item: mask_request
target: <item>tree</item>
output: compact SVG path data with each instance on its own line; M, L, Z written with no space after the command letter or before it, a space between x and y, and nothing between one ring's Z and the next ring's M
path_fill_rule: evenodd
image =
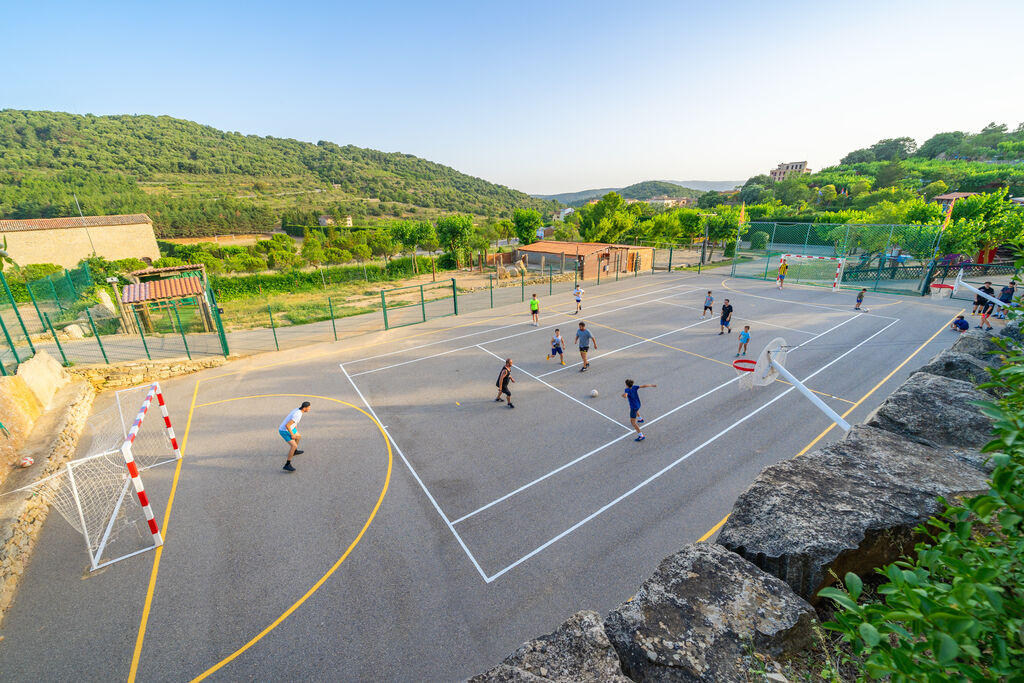
M765 196L772 193L764 185L756 183L753 183L744 185L737 197L740 201L749 204L763 203Z
M806 184L806 180L798 176L792 176L778 183L775 190L776 196L783 204L790 205L795 205L809 201L811 197L811 193Z
M466 248L473 233L473 226L472 219L469 215L455 214L438 218L436 224L436 232L440 243L444 245L456 258L456 267L461 269L461 262L458 254Z
M870 191L871 187L871 183L867 180L859 180L850 184L848 191L850 197L853 198Z
M930 159L934 159L949 152L954 149L964 141L966 137L966 133L959 131L939 133L925 141L918 150L916 156L922 157Z
M397 253L399 248L389 231L385 229L379 229L371 232L367 240L367 245L370 249L373 255L384 257L386 261Z
M499 238L507 241L516 235L513 223L508 219L502 219L495 224L495 229Z
M759 185L765 188L771 188L775 185L775 181L767 174L758 174L748 179L743 186L745 188L751 185Z
M580 234L577 226L571 223L563 223L555 228L553 232L553 239L560 241L580 241Z
M898 138L881 140L870 147L870 149L874 154L876 159L891 159L896 158L902 160L912 156L917 150L916 142L911 137L902 137Z
M849 153L840 160L840 165L849 165L861 163L870 163L876 161L876 157L874 153L871 149L859 149Z
M536 233L538 228L543 227L543 221L540 213L532 209L524 209L518 208L514 210L512 221L514 230L520 245L527 245L537 241Z
M707 191L698 198L697 205L699 208L706 209L711 209L723 203L724 199L722 194L714 191Z
M834 185L830 184L819 189L819 200L821 204L828 206L837 199L838 194Z
M948 190L948 186L943 180L937 180L926 185L921 191L926 200L931 201L936 196L946 193Z
M301 251L302 258L312 265L319 267L325 260L325 255L323 246L317 236L310 234L304 239Z
M903 164L896 158L893 159L881 167L877 171L875 186L880 189L890 187L894 185L906 175Z

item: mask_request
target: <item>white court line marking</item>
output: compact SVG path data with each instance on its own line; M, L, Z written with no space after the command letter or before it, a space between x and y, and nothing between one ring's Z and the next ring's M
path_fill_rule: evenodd
M662 337L681 331L688 329L707 321L698 321L698 322L663 333L607 352L596 356L591 356L591 360L596 360L601 359L621 351L641 345L646 343L650 343ZM540 378L580 365L583 361L579 361L544 373L537 376Z
M385 433L416 481L424 492L433 506L449 529L478 572L487 584L487 575L482 569L479 564L436 501L408 460L390 432L384 427ZM343 363L338 365L377 422L381 423L373 408L347 371Z
M455 520L452 524L457 524L539 483L561 471L584 460L628 436L633 433L631 429L627 434L619 437L555 469L501 497ZM715 387L656 418L645 421L645 427L650 425L686 407L731 384L738 381L738 376ZM855 319L860 316L853 316L793 348L795 350Z
M660 470L585 518L549 540L526 555L489 577L485 578L485 582L490 583L509 571L563 538L672 469L698 451L734 429L741 424L793 391L796 387L790 387L777 396L756 409ZM888 329L901 320L895 319L887 325L813 373L805 377L802 381L806 382L864 344Z
M444 343L514 327L530 324L523 321L472 332L466 334L434 341L406 348L351 360L345 363L348 365L416 350L439 344ZM614 300L593 304L594 307L604 306L610 303L616 303L676 289L688 286L684 283ZM698 287L685 292L679 292L679 294L691 293L702 289ZM569 313L557 312L558 315L573 316ZM540 329L547 329L555 325L547 325ZM442 333L446 330L440 329L437 333ZM608 313L613 311L604 311ZM693 278L685 278L688 280Z
M797 301L793 301L753 294L740 290L730 288L730 291L734 292L738 295L751 297L795 305L800 305L809 307L822 308L833 311L840 312L845 311L837 305L831 305L815 304ZM863 315L897 321L901 319L894 317L862 312ZM738 278L725 278L736 281ZM852 307L845 310L852 311Z
M623 428L628 430L627 434L633 431L631 427L627 427L623 424L611 417L601 412L552 385L520 367L516 366L519 371L528 376L540 382L551 389L608 420ZM504 360L498 355L479 345L475 347L485 352L500 360Z
M813 335L817 333L784 326L752 318L740 316L733 316L737 320L743 320L759 324L809 335ZM695 311L701 310L700 307L693 306L667 301L659 301L661 303Z
M417 362L474 348L478 344L470 344L465 346L445 351L392 364L369 370L356 373L352 373L351 377L357 377L362 375L374 373ZM530 329L519 332L494 339L481 342L481 344L491 344L520 336L554 328L565 323L557 323L534 328L532 325ZM652 299L650 300L636 303L614 309L612 309L589 316L589 319L596 318L601 316L619 311L660 301L660 299ZM661 298L667 298L671 296L677 296L687 294L697 290L687 290L689 291L679 292ZM356 361L350 361L346 364L357 362L368 359L361 359ZM637 296L648 296L657 292L651 292L644 295ZM403 350L406 351L414 350L421 347ZM526 323L517 323L516 326L528 324ZM442 342L432 342L430 345ZM661 292L667 290L657 290ZM391 352L395 354L401 352ZM391 354L381 354L385 356Z

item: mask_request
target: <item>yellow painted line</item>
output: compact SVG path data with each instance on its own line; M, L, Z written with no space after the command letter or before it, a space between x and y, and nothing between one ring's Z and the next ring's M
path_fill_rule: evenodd
M172 507L188 442L192 420L195 408L199 385L202 380L197 379L191 401L189 412L180 450L181 458L177 462L174 474L168 503L163 520L162 530L165 543L156 548L154 559L132 657L128 679L128 683L133 683L136 677L153 598L155 593L155 587L162 553L168 538L167 530Z
M929 339L924 342L886 376L873 387L840 416L844 419L890 379L897 372L901 369L950 325L957 315L963 314L964 308L959 313L955 315L935 332ZM823 431L793 457L801 457L812 448L837 425L834 421ZM700 538L697 542L702 542L708 539L722 527L729 518L728 514Z
M201 681L225 666L261 640L292 614L322 586L347 558L362 539L380 508L389 487L393 464L393 454L391 444L381 424L371 415L361 408L345 401L325 396L297 394L264 394L220 400L202 404L206 406L246 399L277 397L298 397L330 401L341 404L359 411L374 423L383 437L388 452L388 462L384 485L370 515L355 538L342 555L310 589L276 619L240 648L192 680ZM154 558L154 564L143 610L143 618L136 641L136 645L128 680L131 683L135 680L145 634L145 629L152 602L162 548L161 545ZM182 461L179 460L169 503L164 520L164 532L165 536L177 481ZM192 415L196 406L195 402L198 390L199 379L194 392L188 422L181 449L183 454L187 441Z
M734 367L732 363L722 361L712 358L704 356L700 354L655 340L621 330L601 323L591 322L590 324L603 327L644 341L671 349L719 364ZM814 393L843 402L853 404L853 401L848 400L828 393L810 389ZM791 383L781 379L780 378L775 381L788 385Z

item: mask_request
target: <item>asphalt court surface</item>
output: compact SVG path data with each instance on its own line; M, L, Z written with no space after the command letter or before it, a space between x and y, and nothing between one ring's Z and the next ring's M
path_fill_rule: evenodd
M798 287L780 292L769 283L662 274L592 288L579 318L569 297L543 297L541 327L531 327L521 304L475 312L352 341L262 356L163 384L179 438L191 413L191 426L178 480L171 465L146 472L145 484L161 522L176 480L176 495L152 599L146 600L155 562L150 552L89 575L80 537L56 514L51 515L0 635L0 680L49 679L126 680L134 647L138 642L138 680L188 680L216 666L212 680L458 680L490 667L526 639L549 631L579 608L607 611L629 596L665 555L708 534L763 467L798 454L832 422L785 382L741 393L732 366L739 328L751 324L750 358L777 335L792 346L786 366L834 409L858 423L912 371L954 339L938 332L960 310L958 304L872 295L866 315L852 311L853 294ZM294 476L281 472L285 449L276 425L304 396L314 403L300 426L307 455L297 456ZM641 390L647 441L632 441L622 383L626 377L660 386ZM496 378L505 356L515 359L514 411L494 402ZM589 371L580 374L573 339L578 318L598 337ZM554 325L566 340L566 368L544 359ZM717 310L726 296L735 306L733 333L718 337ZM698 321L707 288L715 292L715 318ZM149 604L148 626L139 640L140 614ZM371 416L375 414L393 441L391 449ZM819 445L842 436L833 428Z

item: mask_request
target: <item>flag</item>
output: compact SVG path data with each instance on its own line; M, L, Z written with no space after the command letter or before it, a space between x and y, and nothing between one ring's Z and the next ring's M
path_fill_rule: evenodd
M956 200L954 198L949 204L944 221L940 229L936 242L935 249L933 255L933 260L937 258L940 251L941 239L951 220L952 211Z
M741 206L741 210L739 218L739 223L742 224L745 220L745 202L743 202Z

